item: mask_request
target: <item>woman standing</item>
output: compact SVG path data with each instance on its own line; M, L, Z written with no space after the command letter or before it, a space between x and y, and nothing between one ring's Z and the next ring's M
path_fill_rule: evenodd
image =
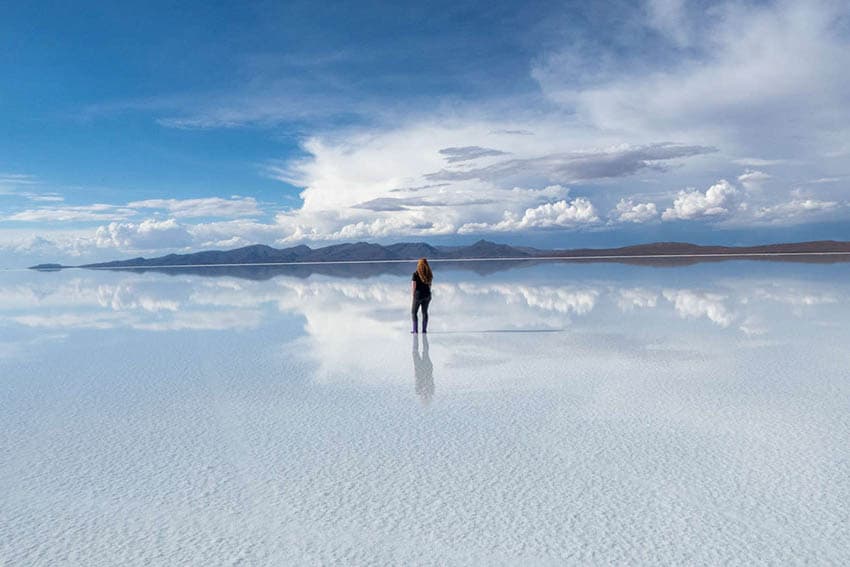
M412 333L418 333L418 312L421 307L422 314L422 332L427 334L428 318L428 308L431 298L431 286L433 275L429 265L427 259L421 257L418 262L416 271L412 274L412 282L411 286L412 294L412 318L413 326Z

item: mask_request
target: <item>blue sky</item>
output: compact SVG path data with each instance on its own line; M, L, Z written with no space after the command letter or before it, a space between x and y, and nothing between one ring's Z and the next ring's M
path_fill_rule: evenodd
M84 3L17 2L5 8L0 28L0 265L23 265L47 259L68 262L238 246L258 242L281 246L357 240L465 242L484 237L499 241L557 247L618 245L655 240L732 243L850 237L850 80L850 9L845 1L749 2L719 3L649 0L645 2L288 3Z

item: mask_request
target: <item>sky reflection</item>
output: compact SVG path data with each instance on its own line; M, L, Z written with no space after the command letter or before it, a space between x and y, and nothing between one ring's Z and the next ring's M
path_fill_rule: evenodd
M325 274L254 279L220 275L88 271L0 273L0 447L0 556L32 564L28 550L38 549L50 564L73 556L86 564L150 564L190 552L204 565L230 558L260 564L341 563L418 564L422 549L444 550L437 563L617 563L645 548L662 563L847 563L848 441L848 269L843 266L797 266L744 262L659 270L641 267L541 265L494 273L437 271L429 335L409 335L409 276L389 272L346 279Z
M407 324L400 315L409 308L405 277L378 273L374 277L356 280L315 275L308 278L280 276L259 282L230 276L206 278L196 274L166 276L152 272L74 271L56 273L10 272L0 275L0 315L3 321L32 327L89 328L128 328L148 330L258 328L276 311L301 315L309 326L334 313L338 328L349 329L377 322L382 326ZM681 318L694 320L704 318L723 328L745 319L760 305L779 304L790 307L793 316L804 316L806 308L846 302L847 286L842 279L845 270L842 266L832 269L836 277L810 279L800 267L778 279L747 275L714 275L707 279L696 274L686 282L666 277L671 271L646 271L639 287L629 280L587 270L575 275L567 265L531 266L521 281L498 274L452 274L452 281L435 281L435 307L441 311L434 332L475 332L505 329L561 329L579 319L593 320L589 315L599 306L615 305L624 316L640 311L642 317L660 317L659 311L671 309Z
M537 264L502 273L440 272L434 287L430 348L414 359L416 369L437 367L443 381L460 388L507 387L516 371L550 382L552 377L581 370L590 373L596 364L626 363L640 356L668 356L680 361L702 354L774 342L814 340L815 328L838 327L847 313L848 286L844 266L774 266L765 274L764 263L740 262L737 270L695 267L660 270L630 267L578 266ZM68 271L57 273L9 272L0 281L0 318L4 339L0 357L20 356L83 331L97 331L131 344L136 333L169 332L169 341L185 341L172 333L230 332L234 342L270 345L281 356L299 359L313 367L312 378L320 382L344 382L375 385L397 383L410 373L410 360L402 343L407 335L409 302L406 277L377 266L373 277L363 277L365 267L359 264L357 279L315 274L305 277L282 275L266 279L190 274L165 275L153 272ZM475 374L485 368L502 367L501 371L483 378ZM520 331L533 334L521 339L503 333ZM287 333L276 332L283 324Z

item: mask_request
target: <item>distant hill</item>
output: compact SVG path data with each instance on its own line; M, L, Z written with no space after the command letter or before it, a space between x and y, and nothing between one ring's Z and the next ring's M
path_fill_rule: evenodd
M321 262L413 260L423 257L435 259L485 258L489 259L510 258L533 258L535 255L526 250L481 240L470 246L437 247L424 243L400 243L385 245L363 242L338 244L314 249L304 245L288 248L278 249L263 245L254 245L226 251L207 251L189 254L173 254L151 259L140 258L84 265L80 267L93 268L188 266L238 264L263 264Z
M551 251L551 255L560 256L566 255L574 257L607 255L630 256L655 255L659 256L672 255L711 255L715 254L736 255L769 254L810 254L833 253L850 253L850 242L828 240L830 241L815 241L796 243L788 243L742 247L732 246L706 246L676 242L665 242L645 244L609 249L584 249Z
M339 244L314 249L304 245L280 249L264 245L253 245L226 251L213 250L187 254L173 254L149 259L140 257L131 259L83 265L84 268L116 268L202 266L221 265L312 263L355 261L390 261L413 260L423 257L439 260L476 259L532 259L548 257L577 259L607 257L627 258L644 257L656 258L713 256L768 255L841 253L850 254L850 242L820 241L740 247L722 246L704 246L687 243L669 242L643 244L617 248L597 249L568 249L548 250L524 247L516 247L483 240L467 246L434 246L421 242L409 242L386 245L363 242ZM63 267L57 264L42 264L32 269L59 269Z

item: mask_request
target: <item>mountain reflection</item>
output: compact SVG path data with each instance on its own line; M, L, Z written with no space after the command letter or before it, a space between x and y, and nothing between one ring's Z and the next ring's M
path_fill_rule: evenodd
M353 262L323 262L268 265L256 265L156 267L118 268L99 269L105 271L141 273L158 273L173 276L198 275L208 277L229 277L260 281L281 277L308 278L315 275L323 275L338 278L366 279L383 275L403 275L411 271L416 261ZM536 266L558 263L579 265L596 264L616 264L656 268L673 268L697 265L747 261L763 263L834 264L850 262L850 256L816 256L790 256L770 258L756 257L745 258L718 257L598 258L549 259L493 260L475 261L433 260L440 270L468 272L484 276L512 270L530 269Z
M367 262L355 262L350 263L338 262L327 262L269 265L196 266L174 267L124 268L102 269L98 271L130 273L157 273L178 277L188 275L240 278L255 281L264 281L279 277L287 277L304 279L317 275L348 279L366 279L384 275L405 275L411 272L415 266L415 261ZM486 261L433 261L438 265L440 270L467 272L485 276L516 269L528 268L541 264L541 260L517 260L511 261L490 260Z

